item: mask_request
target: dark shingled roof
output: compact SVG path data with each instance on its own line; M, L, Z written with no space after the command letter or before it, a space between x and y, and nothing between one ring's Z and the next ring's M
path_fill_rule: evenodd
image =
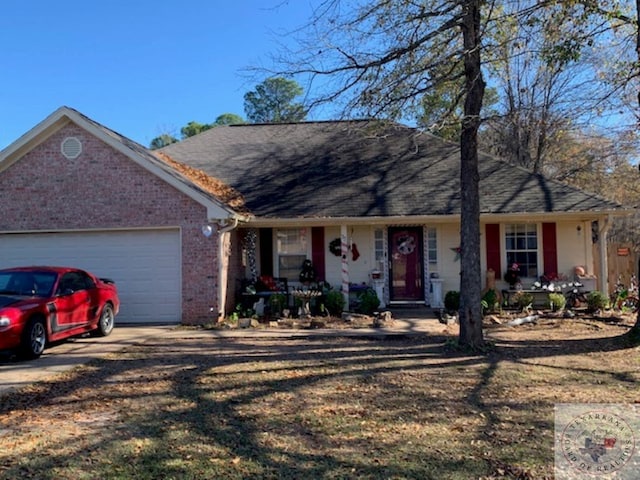
M243 195L248 209L257 217L276 218L315 217L360 217L426 215L455 215L460 213L459 146L429 134L399 124L360 121L352 122L333 121L286 124L237 125L217 127L162 149L163 153L178 161L201 170L227 183ZM530 172L489 155L480 155L481 213L544 213L624 210L619 204Z

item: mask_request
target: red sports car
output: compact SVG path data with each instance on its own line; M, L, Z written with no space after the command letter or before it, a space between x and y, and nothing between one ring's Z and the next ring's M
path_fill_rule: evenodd
M109 335L114 327L115 319L120 305L116 285L109 279L99 278L88 272L74 268L58 267L21 267L0 270L0 350L17 350L23 357L36 358L42 354L47 343L60 340L88 332L103 336Z

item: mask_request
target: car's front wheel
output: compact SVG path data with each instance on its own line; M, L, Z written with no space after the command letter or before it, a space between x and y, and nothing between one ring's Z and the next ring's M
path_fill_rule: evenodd
M101 313L97 328L95 333L100 336L108 336L112 331L114 327L115 321L115 316L113 308L110 304L105 304Z
M46 330L44 321L41 319L31 319L26 326L22 336L21 353L24 358L35 359L42 355L46 345Z

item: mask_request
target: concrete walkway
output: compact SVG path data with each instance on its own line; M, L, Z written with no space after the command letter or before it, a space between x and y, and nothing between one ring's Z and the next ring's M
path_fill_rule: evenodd
M173 325L151 326L117 326L109 337L82 337L71 339L48 347L39 359L28 361L20 360L6 356L0 356L0 395L70 370L91 361L122 350L130 346L141 344L152 338L302 338L312 336L322 337L331 336L379 336L441 334L445 331L453 334L452 327L446 327L437 320L430 309L422 308L407 308L393 311L393 324L387 328L329 329L282 329L278 328L240 329L204 329L183 327Z

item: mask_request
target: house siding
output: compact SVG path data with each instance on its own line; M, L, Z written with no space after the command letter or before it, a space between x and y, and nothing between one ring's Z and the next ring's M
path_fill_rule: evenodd
M182 260L182 322L189 324L200 323L210 317L209 308L216 301L217 275L217 236L206 238L201 233L201 227L208 217L204 207L78 126L70 123L58 131L27 153L15 163L0 173L0 200L3 206L3 214L0 219L0 231L28 232L179 227L181 232ZM68 137L76 137L82 144L82 153L76 159L66 159L61 152L61 142Z
M556 232L558 249L557 253L558 265L558 273L566 275L569 278L573 278L575 266L584 266L590 275L596 274L593 253L593 244L591 236L590 222L571 222L559 223L556 224ZM580 230L576 229L580 225Z

